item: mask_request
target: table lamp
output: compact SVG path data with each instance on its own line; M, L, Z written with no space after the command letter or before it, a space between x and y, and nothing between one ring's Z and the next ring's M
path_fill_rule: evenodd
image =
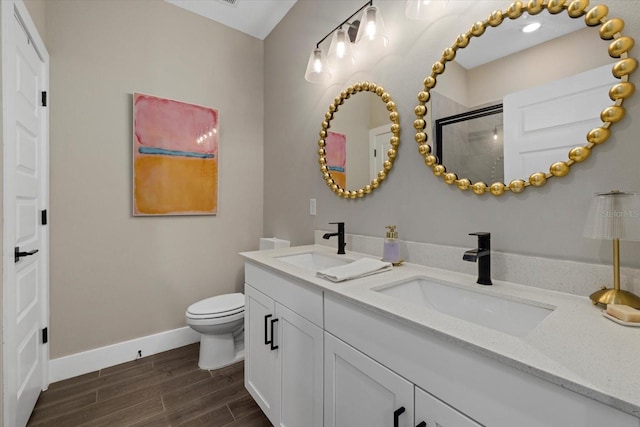
M619 240L631 240L640 241L640 200L635 192L622 192L617 190L606 193L596 193L592 202L585 227L584 236L597 239L611 239L613 243L613 289L608 289L604 287L590 295L593 304L621 304L640 309L640 298L632 293L620 289L620 273Z

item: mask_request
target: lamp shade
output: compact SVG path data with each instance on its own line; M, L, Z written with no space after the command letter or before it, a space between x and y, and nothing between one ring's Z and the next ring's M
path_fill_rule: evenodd
M411 19L418 20L428 19L430 18L434 19L442 13L448 2L448 0L407 0L405 12L406 16Z
M389 43L389 41L381 14L377 7L373 6L369 6L364 10L356 38L356 42L360 48L364 46L367 49L383 49L387 47Z
M629 192L612 191L607 193L596 193L592 201L584 231L584 236L597 239L615 239L640 241L640 200L637 193Z
M331 75L327 61L327 60L321 48L314 48L310 55L305 75L306 80L312 83L323 83L328 81L331 79Z
M355 62L352 45L348 32L344 28L339 28L333 34L327 57L330 66L334 68L349 66L353 65Z

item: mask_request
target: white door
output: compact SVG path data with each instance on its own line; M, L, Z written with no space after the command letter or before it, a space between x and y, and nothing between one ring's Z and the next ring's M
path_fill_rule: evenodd
M325 335L325 427L413 427L414 413L414 406L413 384L327 332Z
M322 329L284 306L276 303L276 313L279 325L276 337L276 343L278 355L278 367L280 410L279 427L323 427L323 333Z
M391 146L390 140L393 135L388 124L374 129L370 129L369 134L370 168L370 179L372 180L377 178L379 171L383 170L383 164L387 157L387 153Z
M551 164L568 158L568 153L571 148L586 144L586 135L592 129L603 125L599 115L603 109L611 104L608 94L610 87L618 81L611 73L611 65L606 65L579 74L505 96L503 102L504 138L504 162L505 182L509 183L513 179L526 179L534 172L548 172Z
M2 1L3 129L4 174L3 179L3 305L4 315L3 334L4 344L3 351L4 423L8 426L22 426L26 424L40 392L48 386L48 346L43 341L43 331L48 321L48 230L42 223L43 213L48 203L48 113L43 104L43 93L48 85L48 56L22 1Z

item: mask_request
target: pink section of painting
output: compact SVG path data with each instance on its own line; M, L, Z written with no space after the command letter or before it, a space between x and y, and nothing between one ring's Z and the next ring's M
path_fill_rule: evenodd
M136 143L146 147L151 147L164 150L172 150L184 152L211 154L217 159L218 141L218 110L191 104L140 94L134 92L134 103L135 107L134 126Z
M330 170L330 171L345 172L346 164L346 135L336 132L328 131L325 141L325 147L327 166Z

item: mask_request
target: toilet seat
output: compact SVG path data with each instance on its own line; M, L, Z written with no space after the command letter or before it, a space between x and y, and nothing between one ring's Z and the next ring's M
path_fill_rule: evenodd
M232 293L208 298L197 302L188 307L186 314L187 318L199 320L224 318L231 317L244 313L244 295L241 293Z

